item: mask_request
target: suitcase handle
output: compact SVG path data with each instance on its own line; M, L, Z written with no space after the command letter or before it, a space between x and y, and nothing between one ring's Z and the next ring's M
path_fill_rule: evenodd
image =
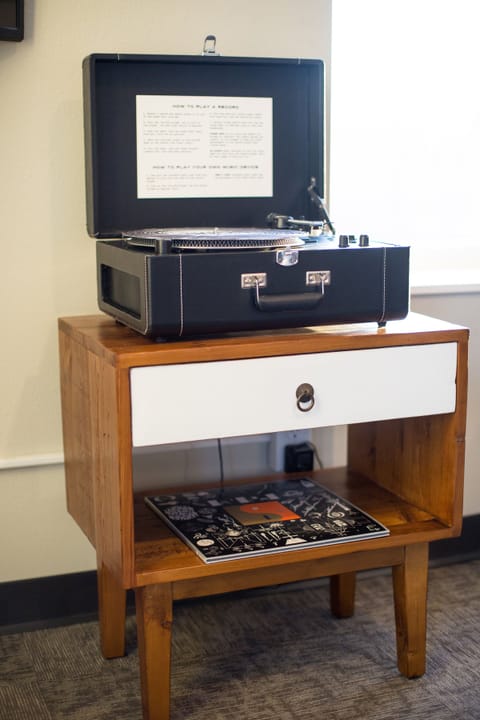
M282 294L260 295L259 282L255 283L255 304L258 310L266 312L292 310L309 310L315 308L316 306L324 296L324 286L322 282L320 291L293 294Z

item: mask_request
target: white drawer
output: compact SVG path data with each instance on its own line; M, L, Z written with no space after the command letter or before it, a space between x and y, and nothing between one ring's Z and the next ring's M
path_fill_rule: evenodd
M454 412L456 393L456 343L437 344L394 347L253 359L135 368L131 370L132 440L134 446L142 446L307 428L348 424L373 420ZM310 383L314 389L315 402L311 410L303 412L297 407L296 389L301 383Z

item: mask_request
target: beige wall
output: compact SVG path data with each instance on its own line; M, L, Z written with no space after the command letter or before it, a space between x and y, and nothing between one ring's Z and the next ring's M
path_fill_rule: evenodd
M81 74L81 60L91 52L200 53L206 34L217 35L217 49L224 55L305 57L329 59L330 29L330 0L242 0L241 4L222 0L140 0L25 0L25 41L19 44L0 42L0 225L2 236L2 268L0 290L2 317L0 456L0 581L79 571L94 567L94 552L65 512L62 465L38 465L61 454L56 321L57 316L96 312L94 241L86 235L85 224Z
M26 0L26 38L22 44L0 43L0 217L3 249L0 294L2 321L0 444L0 582L94 569L94 552L65 510L62 464L56 463L61 453L56 323L57 316L96 312L94 241L85 234L81 76L81 58L92 52L116 52L199 53L205 34L216 33L219 52L228 55L322 57L329 61L330 25L330 0L243 0L242 4L220 0L186 0L182 3L156 0ZM480 492L477 481L480 447L476 441L479 418L480 385L476 368L480 366L480 295L414 297L412 308L472 327L469 419L465 513L480 513ZM334 458L342 451L342 441L329 429L319 439L322 456ZM217 458L205 456L207 465ZM262 461L261 447L255 457Z

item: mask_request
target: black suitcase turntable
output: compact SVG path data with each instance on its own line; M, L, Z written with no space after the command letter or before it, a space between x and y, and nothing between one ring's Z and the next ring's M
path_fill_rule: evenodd
M84 59L84 84L88 233L101 240L97 243L98 302L100 309L137 331L154 338L176 338L194 335L368 321L381 323L406 316L409 302L409 248L370 241L367 236L336 236L322 202L324 175L324 101L323 62L316 60L223 57L210 54L195 56L120 55L96 54Z

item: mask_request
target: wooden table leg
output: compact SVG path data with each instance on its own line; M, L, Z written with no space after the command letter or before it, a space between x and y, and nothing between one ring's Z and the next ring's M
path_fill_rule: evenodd
M116 578L104 564L98 566L97 575L100 639L102 655L108 659L124 656L125 652L126 595L126 591L118 582Z
M393 581L396 629L398 667L401 673L410 678L419 677L424 674L426 663L426 622L427 600L428 570L428 542L406 546L404 550L405 554L403 564L393 567Z
M139 662L144 720L168 720L170 709L170 676L171 654L171 636L173 616L172 589L170 584L157 584L136 589L136 606Z
M330 577L330 599L331 611L337 618L347 618L354 614L355 597L356 579L356 572L348 572L343 574L335 575Z

